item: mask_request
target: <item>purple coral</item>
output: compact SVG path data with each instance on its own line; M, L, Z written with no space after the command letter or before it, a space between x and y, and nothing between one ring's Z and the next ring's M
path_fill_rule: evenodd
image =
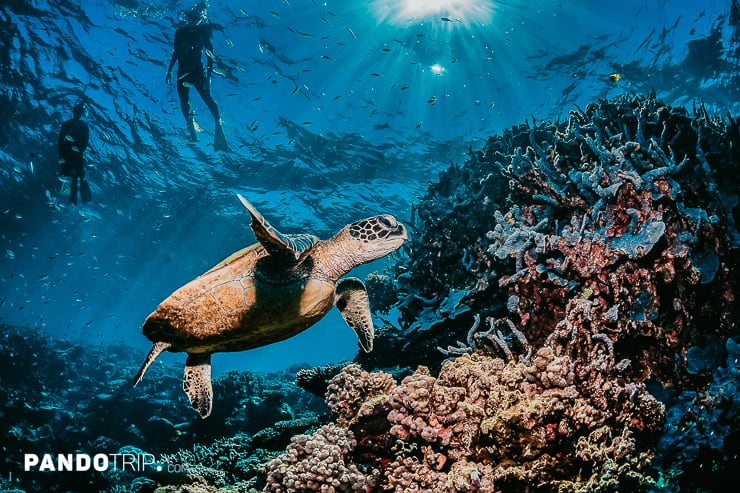
M685 109L666 106L652 95L644 97L625 96L588 105L584 111L572 110L565 122L532 122L490 138L482 150L471 152L468 163L445 172L416 208L418 232L412 240L414 256L397 268L400 322L410 344L414 344L420 316L437 313L450 291L466 292L464 307L498 320L508 319L533 346L543 345L563 321L593 335L604 334L612 341L615 359L632 361L627 370L638 381L652 374L669 384L681 379L683 355L687 347L727 333L735 317L734 301L738 292L737 277L732 275L737 265L740 244L736 147L739 143L736 120L711 117L700 106L691 117ZM426 345L431 338L448 353L463 354L471 345L448 348L453 341L463 339L469 317L446 318L439 316L423 325L434 329L417 343ZM518 337L504 326L501 335L490 330L481 341L499 353L507 349L502 341ZM462 188L466 199L439 207ZM450 268L464 261L466 268Z

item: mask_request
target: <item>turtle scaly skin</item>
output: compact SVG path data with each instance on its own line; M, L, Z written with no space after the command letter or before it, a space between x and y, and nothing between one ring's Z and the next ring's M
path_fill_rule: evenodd
M148 367L163 350L188 353L183 386L194 408L205 418L210 414L212 403L210 354L214 353L243 351L287 339L307 329L323 317L333 306L337 306L348 325L355 330L364 351L372 350L373 329L367 294L361 281L355 278L339 279L356 266L384 257L400 247L407 239L406 228L391 215L379 215L350 224L329 239L321 240L311 235L283 235L273 228L243 197L238 196L252 217L251 226L259 242L235 253L202 275L178 289L160 304L143 324L143 334L155 344L134 380L134 385L138 384Z

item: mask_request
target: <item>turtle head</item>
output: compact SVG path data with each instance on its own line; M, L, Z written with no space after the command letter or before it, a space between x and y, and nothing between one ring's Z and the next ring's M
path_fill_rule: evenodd
M385 214L372 217L350 224L347 228L354 252L358 254L362 263L378 259L398 249L408 238L406 228L391 215Z

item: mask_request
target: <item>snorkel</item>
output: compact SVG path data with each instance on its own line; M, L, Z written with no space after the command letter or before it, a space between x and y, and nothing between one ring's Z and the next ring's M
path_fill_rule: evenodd
M188 9L180 11L180 21L184 24L192 26L197 26L208 21L207 14L207 4L204 0Z

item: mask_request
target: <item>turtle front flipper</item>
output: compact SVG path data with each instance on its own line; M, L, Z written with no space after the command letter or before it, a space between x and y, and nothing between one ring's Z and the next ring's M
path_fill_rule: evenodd
M192 407L200 414L201 418L205 418L209 416L212 408L213 394L211 380L211 354L189 354L186 363L183 381L183 389L188 396Z
M338 281L335 288L334 303L345 321L355 332L359 340L360 345L365 352L371 352L373 347L374 330L367 292L363 283L358 278L345 278Z
M241 195L237 194L238 198L249 212L252 218L251 227L255 236L260 243L270 254L283 259L291 259L295 262L302 260L305 253L315 244L320 240L316 236L308 234L282 234L270 225L264 217Z

